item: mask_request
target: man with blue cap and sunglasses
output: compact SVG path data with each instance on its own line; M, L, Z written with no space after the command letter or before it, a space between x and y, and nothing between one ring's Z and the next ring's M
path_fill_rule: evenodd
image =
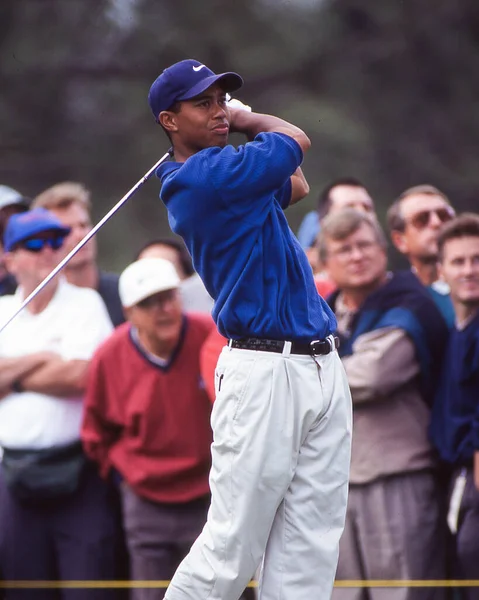
M304 153L311 144L303 130L275 116L255 113L229 103L226 97L244 83L237 73L216 74L197 60L184 60L164 70L149 89L149 104L155 118L170 138L175 161L161 165L156 172L162 183L161 197L167 208L171 228L185 240L196 269L215 303L212 313L220 333L229 340L218 361L212 422L214 437L210 478L212 498L206 526L177 571L165 596L169 600L237 600L262 560L260 598L306 600L330 597L336 569L339 539L344 526L350 458L351 402L348 385L336 350L335 317L316 290L310 266L284 215L284 209L306 196L309 188L300 168ZM247 143L236 148L228 144L228 135L234 132L246 135Z
M6 580L111 579L117 575L116 537L117 531L108 488L83 454L80 438L84 391L89 360L97 347L112 331L112 325L100 296L94 290L73 286L59 275L45 287L0 335L0 444L3 454L0 470L0 570ZM63 257L62 243L69 230L49 211L39 208L10 217L4 233L5 260L7 268L16 278L19 286L15 294L0 298L0 316L7 317L15 312L22 302L57 265ZM51 590L35 591L35 598L51 598ZM112 591L104 590L97 598L111 598ZM85 590L79 595L89 599L91 591ZM17 596L30 598L28 590Z

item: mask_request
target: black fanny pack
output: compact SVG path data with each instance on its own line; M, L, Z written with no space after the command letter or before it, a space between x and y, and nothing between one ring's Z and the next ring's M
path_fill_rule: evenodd
M1 465L6 483L14 496L19 500L33 503L58 499L71 495L78 489L83 471L86 465L86 458L83 452L81 442L77 441L67 445L38 450L10 449L4 447Z

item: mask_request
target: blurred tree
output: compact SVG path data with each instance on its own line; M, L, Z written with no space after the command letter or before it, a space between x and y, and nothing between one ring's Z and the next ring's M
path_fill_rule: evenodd
M235 3L206 0L201 2L154 0L2 0L0 7L0 181L31 195L62 179L80 180L92 188L97 218L118 200L167 148L167 140L150 115L146 99L149 85L164 67L177 60L193 56L217 70L238 70L247 81L239 96L259 111L277 113L305 128L314 144L303 165L313 190L308 199L287 212L294 229L306 211L314 207L319 189L334 177L354 174L370 186L383 215L389 202L405 187L428 180L443 189L460 208L477 206L476 152L479 145L478 90L479 5L476 0L385 0L379 3L375 0L245 0ZM164 209L158 200L159 182L150 181L99 236L105 264L121 269L144 239L169 232Z

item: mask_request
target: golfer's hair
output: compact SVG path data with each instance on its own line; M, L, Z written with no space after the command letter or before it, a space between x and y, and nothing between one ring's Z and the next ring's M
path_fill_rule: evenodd
M463 213L445 224L441 229L438 239L438 253L439 261L442 261L444 256L444 247L448 241L465 237L475 237L479 238L479 215L472 213Z
M445 200L447 204L451 205L449 198L444 193L434 186L427 184L422 184L406 189L393 203L387 211L387 226L389 232L395 231L404 232L406 224L401 208L402 201L410 196L415 195L438 196Z
M351 208L345 208L345 209L327 216L321 223L320 231L317 240L317 245L320 259L323 263L327 258L328 255L327 240L342 241L354 233L364 224L365 224L373 230L376 240L380 247L386 250L387 246L387 241L383 230L375 218L361 211Z
M177 251L180 262L184 272L187 277L191 276L195 272L192 263L192 261L187 249L182 241L170 238L158 238L148 242L141 247L135 255L134 260L138 260L143 252L153 246L160 245L169 247Z
M36 197L32 203L32 208L36 208L41 207L50 210L61 210L69 208L72 204L77 204L83 207L90 213L91 209L90 191L81 183L73 182L61 182L45 190Z
M317 209L320 220L321 219L325 218L331 207L332 202L331 197L331 193L333 189L339 186L346 186L367 189L361 181L352 177L343 177L332 181L321 191L318 198Z

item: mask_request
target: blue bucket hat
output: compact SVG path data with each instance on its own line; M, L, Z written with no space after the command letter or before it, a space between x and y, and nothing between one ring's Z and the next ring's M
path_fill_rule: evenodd
M158 120L159 113L170 108L175 102L190 99L200 94L216 82L220 82L225 92L232 92L240 88L243 84L243 80L237 73L231 72L216 74L202 63L192 59L188 59L176 63L164 70L153 83L148 94L148 102L156 120Z
M64 226L62 222L49 211L44 208L37 208L32 210L11 216L6 226L4 234L4 247L5 251L9 252L19 243L37 234L45 232L53 232L60 236L65 236L69 234L71 230L69 227Z

